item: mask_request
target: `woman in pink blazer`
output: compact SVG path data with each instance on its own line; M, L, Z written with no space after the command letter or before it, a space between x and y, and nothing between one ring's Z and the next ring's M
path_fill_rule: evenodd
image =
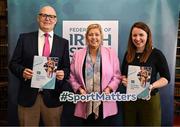
M103 47L102 44L103 35L101 27L99 24L92 24L88 26L86 33L86 39L87 47L79 50L74 53L71 63L71 69L70 78L69 80L75 93L80 93L78 94L84 95L92 93L92 92L96 92L101 94L103 92L107 95L111 93L116 91L120 82L120 75L119 60L117 56L113 50L112 49ZM111 123L112 117L109 117L114 115L118 113L117 105L116 101L91 101L85 102L79 101L76 103L74 115L77 117L83 118L83 125L113 125L113 123Z

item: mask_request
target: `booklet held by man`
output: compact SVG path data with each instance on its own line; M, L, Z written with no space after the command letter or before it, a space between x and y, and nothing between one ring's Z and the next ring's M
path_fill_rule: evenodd
M149 89L151 76L152 68L150 67L145 66L141 66L129 65L128 68L128 79L127 90L127 94L136 94L139 99L149 100L151 96L150 97L150 93Z
M56 72L58 64L58 59L59 61L58 57L52 57L38 56L34 56L33 67L33 75L31 83L31 87L36 88L50 89L54 89L55 88L56 76Z

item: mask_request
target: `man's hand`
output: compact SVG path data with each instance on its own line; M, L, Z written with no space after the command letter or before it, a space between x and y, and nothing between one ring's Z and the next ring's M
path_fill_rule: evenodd
M31 79L33 75L33 71L31 69L25 68L23 72L23 77L25 80L30 79Z
M56 73L56 78L59 80L63 80L64 78L64 71L62 70L57 70Z

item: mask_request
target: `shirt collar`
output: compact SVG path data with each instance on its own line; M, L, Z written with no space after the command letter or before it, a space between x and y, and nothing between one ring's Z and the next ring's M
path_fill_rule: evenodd
M40 37L44 36L45 32L43 32L40 28L39 31L39 35ZM55 32L52 31L48 32L51 38L52 38L54 33Z

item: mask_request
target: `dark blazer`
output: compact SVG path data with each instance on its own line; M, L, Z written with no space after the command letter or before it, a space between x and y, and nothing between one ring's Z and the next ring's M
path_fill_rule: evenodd
M32 69L33 65L33 61L34 55L38 55L38 32L36 31L37 32L26 33L20 34L14 53L10 61L9 67L11 71L15 76L19 78L20 82L20 85L18 97L18 104L19 104L26 107L31 107L35 102L38 92L39 89L30 87L31 81L32 80L25 80L23 77L23 69L28 68ZM63 85L67 84L66 83L66 79L70 78L69 77L70 69L69 50L69 47L68 40L62 38L54 34L52 48L50 56L53 57L59 57L58 70L64 70L65 76L64 75L64 80L60 81L61 80L56 80L55 88L54 90L50 90L44 89L42 93L43 98L44 102L47 107L56 107L62 104L59 100L59 96L63 89Z

